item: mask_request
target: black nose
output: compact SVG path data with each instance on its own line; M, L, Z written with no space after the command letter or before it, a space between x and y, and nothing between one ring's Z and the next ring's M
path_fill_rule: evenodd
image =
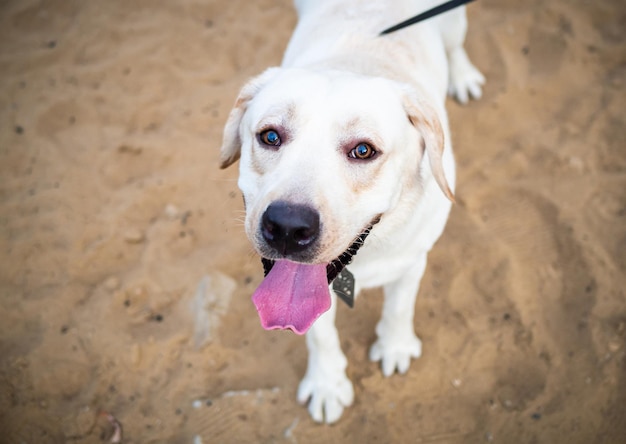
M300 252L311 246L318 237L320 220L318 212L306 205L294 204L279 201L271 204L264 213L261 220L261 229L262 235L266 242L270 246L282 255L287 255Z

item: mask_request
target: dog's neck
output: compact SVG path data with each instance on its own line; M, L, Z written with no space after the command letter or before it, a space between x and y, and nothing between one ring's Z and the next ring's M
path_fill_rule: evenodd
M436 100L436 95L433 95L433 91L423 87L423 84L434 84L430 82L421 80L416 76L416 70L407 70L406 66L413 66L417 64L411 53L411 48L405 46L399 41L391 41L373 37L361 41L343 41L339 48L322 58L303 64L296 62L293 66L299 68L317 70L332 70L352 73L361 76L386 78L404 84L409 85L418 92L421 97ZM419 75L426 75L430 72L421 71Z
M384 59L371 55L363 53L349 56L341 54L316 62L308 67L318 69L344 71L353 73L359 75L371 77L382 77L398 81L404 83L412 83L412 79L408 72L399 69Z

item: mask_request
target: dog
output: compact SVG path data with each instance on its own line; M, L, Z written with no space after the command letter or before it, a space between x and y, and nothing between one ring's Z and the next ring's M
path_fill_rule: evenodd
M349 295L365 288L382 287L385 297L382 316L376 327L377 339L368 353L371 361L380 361L384 376L407 372L411 359L420 357L422 347L413 326L415 299L431 248L443 232L454 197L455 169L445 105L447 92L462 103L481 96L484 77L470 61L463 47L467 25L465 8L459 8L392 34L379 36L380 31L438 3L427 1L381 1L359 0L335 1L295 0L299 20L280 67L270 68L244 85L227 120L220 155L221 169L240 161L239 187L244 197L246 234L263 261L267 276L252 297L265 329L286 328L305 335L309 356L307 371L296 394L316 422L334 423L353 402L354 389L346 374L347 359L342 352L335 323L337 296L328 283L345 265L354 278L354 289L345 290Z

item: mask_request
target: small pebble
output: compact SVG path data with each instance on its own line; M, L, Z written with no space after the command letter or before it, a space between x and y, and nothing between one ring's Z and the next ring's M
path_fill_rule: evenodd
M534 420L540 420L542 416L541 413L536 412L531 415L531 418Z
M512 410L517 407L516 394L514 389L510 386L506 386L501 389L498 397L501 404L504 408L508 410Z
M17 125L16 127L15 125L15 133L20 135L24 133L24 128L21 126Z
M133 244L137 244L143 242L144 238L144 235L140 230L136 229L130 229L125 232L124 237L125 241L128 243Z
M610 352L614 353L618 351L621 347L621 343L619 341L615 340L611 340L608 344L608 348Z
M453 387L458 388L461 386L462 382L461 380L457 378L452 380L451 383Z
M175 205L171 204L167 204L165 208L165 213L167 217L171 219L175 219L177 218L179 214L179 210Z
M120 286L120 281L117 277L113 276L111 276L105 281L104 285L105 289L109 291L113 291L117 290Z
M140 147L123 144L119 146L118 147L118 152L123 154L140 155L142 152L142 148Z
M195 400L194 402L193 400L192 406L193 408L197 409L201 408L203 404L202 400Z

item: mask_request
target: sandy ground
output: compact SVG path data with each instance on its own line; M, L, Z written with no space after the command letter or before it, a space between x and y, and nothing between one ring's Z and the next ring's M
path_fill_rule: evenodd
M626 50L623 1L484 0L471 5L468 51L489 80L482 100L464 107L448 102L458 165L458 200L443 236L432 253L416 308L416 327L425 351L406 375L385 379L367 356L381 304L380 291L365 292L353 310L340 306L338 323L356 393L355 404L334 427L315 425L294 397L307 363L304 339L289 332L263 332L249 296L262 277L261 265L242 233L242 202L236 186L236 168L219 172L217 162L223 124L241 84L268 66L278 64L296 19L290 1L58 1L4 0L0 6L0 441L10 443L109 443L113 429L105 414L113 415L123 426L125 443L193 443L285 442L290 443L378 442L383 443L626 443L626 153L625 115Z

